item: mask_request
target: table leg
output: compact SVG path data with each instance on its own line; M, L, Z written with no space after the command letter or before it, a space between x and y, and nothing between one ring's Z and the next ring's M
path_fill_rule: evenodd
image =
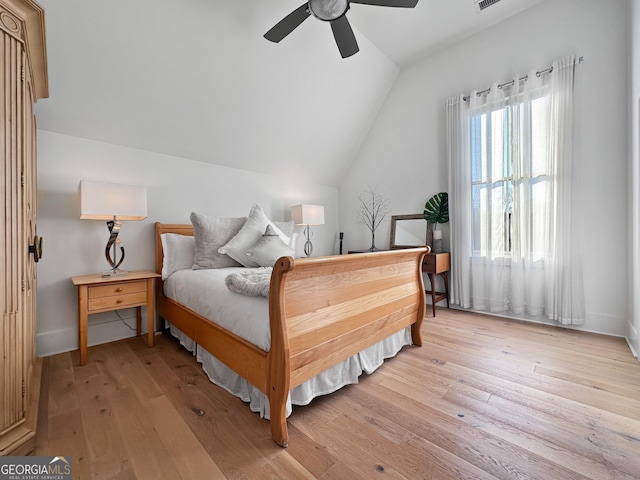
M435 274L431 273L428 274L430 281L431 286L432 308L432 312L434 318L436 315L436 300L435 302L436 293Z
M79 300L78 304L79 310L78 309L79 317L79 331L80 365L82 366L86 364L87 360L87 351L88 319L88 310L87 312L88 304L88 286L79 286L78 290Z
M142 321L141 310L141 306L135 307L136 309L136 335L139 336L141 335L141 325Z
M148 334L148 347L153 347L155 338L155 315L154 311L155 297L155 279L151 278L147 280L147 312Z
M448 279L448 272L446 271L441 274L443 276L445 291L447 303L447 308L450 308L449 301Z

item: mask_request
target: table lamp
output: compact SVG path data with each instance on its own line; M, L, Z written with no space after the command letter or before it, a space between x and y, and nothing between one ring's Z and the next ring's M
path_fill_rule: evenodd
M291 214L295 224L300 225L306 225L304 232L306 239L304 246L304 252L308 258L310 257L313 249L312 243L310 239L312 235L310 227L312 225L324 225L324 206L308 205L296 205L291 208Z
M105 250L105 256L111 268L103 276L127 275L126 271L118 269L125 258L125 251L118 236L123 221L128 220L140 221L147 217L147 203L146 188L142 187L87 181L81 181L79 186L81 203L81 219L100 220L106 221L110 234ZM120 257L118 260L118 246L120 250Z

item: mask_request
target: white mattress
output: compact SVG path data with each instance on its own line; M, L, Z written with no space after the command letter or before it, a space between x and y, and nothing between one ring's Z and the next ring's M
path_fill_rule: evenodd
M210 319L215 319L217 323L262 349L268 351L270 344L270 331L268 315L268 300L264 297L252 297L232 292L226 286L224 280L230 273L249 270L244 267L232 267L220 269L194 270L181 270L172 274L164 283L164 292L167 297L187 306L192 310ZM411 344L410 328L408 327L342 362L291 390L287 404L287 417L291 413L292 405L306 405L317 396L331 393L346 385L356 383L363 372L371 373L380 366L385 359L395 356L403 346ZM178 338L183 346L194 353L211 381L249 404L252 411L257 412L263 417L269 418L269 402L266 396L174 326L169 324L171 333Z

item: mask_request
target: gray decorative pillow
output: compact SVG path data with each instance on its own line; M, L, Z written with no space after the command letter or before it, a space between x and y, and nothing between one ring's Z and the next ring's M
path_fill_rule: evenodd
M246 254L249 258L262 267L272 267L279 258L283 256L294 256L294 249L283 241L277 233L275 229L272 225L268 225L263 236L259 239L257 243L247 250Z
M247 219L246 217L229 218L206 216L192 212L190 218L194 228L195 250L193 269L203 269L222 268L241 265L236 261L227 255L218 252L219 248L224 245L237 234L241 230Z
M254 245L262 236L266 229L267 225L272 225L275 231L285 244L289 244L291 239L279 230L271 221L257 204L254 204L246 221L238 233L228 242L218 249L219 253L227 255L246 267L258 267L259 265L246 255L246 251Z

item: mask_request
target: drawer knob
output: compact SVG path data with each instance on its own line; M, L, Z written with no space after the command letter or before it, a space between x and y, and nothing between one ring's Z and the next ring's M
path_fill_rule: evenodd
M122 299L118 299L116 303L119 304L120 304L124 301Z
M117 289L116 287L116 292L118 293L122 292L123 288L122 287L118 287Z

